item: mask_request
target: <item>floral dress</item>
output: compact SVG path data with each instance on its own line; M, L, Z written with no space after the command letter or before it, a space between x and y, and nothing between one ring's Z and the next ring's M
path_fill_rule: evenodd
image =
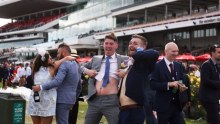
M32 91L27 108L27 114L33 116L41 116L45 117L48 116L53 116L55 115L56 105L57 93L56 88L52 88L54 89L47 90L43 90L39 91L40 101L41 102L35 102L34 99L34 92ZM34 80L34 84L37 85L41 85L52 80L54 78L50 75L49 68L43 67L41 67L38 72L35 73Z

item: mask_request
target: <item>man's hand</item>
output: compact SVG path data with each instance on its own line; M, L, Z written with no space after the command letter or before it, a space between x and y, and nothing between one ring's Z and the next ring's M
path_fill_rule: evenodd
M32 90L34 91L38 91L37 92L41 90L40 85L35 85L37 86L32 86Z
M123 69L119 69L116 73L117 76L121 78L123 78L126 74L127 72Z
M95 70L92 70L86 69L84 73L88 75L90 77L94 77L99 73Z
M185 84L179 83L180 91L181 92L183 92L189 88L184 85Z
M155 118L157 119L157 112L156 111L152 111Z
M178 89L179 83L178 81L174 81L172 82L168 82L168 86L171 87L175 87L173 88Z

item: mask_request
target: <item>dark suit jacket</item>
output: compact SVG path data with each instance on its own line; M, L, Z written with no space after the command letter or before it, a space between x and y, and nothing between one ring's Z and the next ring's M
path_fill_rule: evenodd
M132 57L135 61L133 65L128 74L126 82L126 90L125 95L130 98L136 102L140 105L144 105L144 93L145 85L147 77L153 70L155 64L159 56L159 55L158 51L150 49L151 50L141 51L140 51L134 54Z
M168 111L169 105L172 99L174 94L172 92L172 88L169 88L169 91L168 88L168 82L171 82L172 80L172 78L170 72L167 67L164 59L158 62L157 62L154 70L150 78L150 84L152 89L155 90L156 90L156 97L155 108L157 112L164 112ZM176 81L184 79L183 78L183 73L182 66L180 63L176 62L174 62L174 70L176 79L175 79ZM181 93L178 91L177 90L178 100L179 102L177 103L181 103L182 98L181 98L186 92ZM180 106L182 110L182 106L180 104Z
M184 83L187 88L188 86L188 88L185 93L183 93L179 94L183 96L179 96L182 97L181 101L180 101L183 107L184 106L185 106L187 102L190 102L191 100L191 93L190 80L188 75L187 74L183 74L183 83Z
M201 101L213 103L218 103L218 101L220 98L220 81L219 74L218 74L214 64L212 60L210 59L203 63L203 64L201 68L201 81L199 93L199 98Z

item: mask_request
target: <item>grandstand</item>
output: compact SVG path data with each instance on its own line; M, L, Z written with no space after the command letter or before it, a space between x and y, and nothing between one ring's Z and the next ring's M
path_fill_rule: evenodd
M4 18L12 20L7 24L0 27L0 51L5 51L5 49L12 49L10 48L16 49L22 47L33 47L35 48L40 46L46 48L53 48L59 40L53 41L48 42L48 32L55 30L59 28L59 19L64 16L75 11L82 9L87 0L0 0L0 18ZM6 58L9 56L4 56L4 52L1 52L1 58ZM67 43L71 45L75 43ZM29 55L29 53L26 54Z
M5 26L0 27L0 48L9 48L12 46L16 48L23 46L28 46L37 47L41 46L53 50L61 43L64 42L68 44L73 48L80 50L78 53L82 56L98 54L102 53L102 43L105 35L112 31L115 32L118 37L120 46L118 50L119 53L126 54L128 42L132 34L141 34L148 38L149 43L149 47L153 47L159 50L162 50L165 44L170 41L174 41L179 45L181 52L190 52L195 55L204 52L208 46L215 43L219 43L220 37L220 31L219 27L220 17L220 0L154 0L74 0L3 0L4 4L0 2L0 18L9 18L13 21ZM15 11L21 8L21 11ZM21 43L29 43L25 45Z
M153 47L159 49L157 50L162 50L164 46L167 42L174 41L178 44L182 53L186 52L190 52L195 55L204 52L208 46L215 43L219 43L219 33L220 35L219 25L220 20L219 13L220 15L219 7L220 3L219 0L207 0L209 1L201 0L107 0L103 0L105 1L83 9L67 15L59 21L60 29L53 32L48 32L48 40L54 40L63 39L71 41L75 36L79 39L90 36L92 36L100 41L99 43L102 47L102 42L106 34L110 32L115 32L119 39L120 48L118 50L119 53L126 54L128 42L132 34L141 34L145 36L149 41L149 47Z

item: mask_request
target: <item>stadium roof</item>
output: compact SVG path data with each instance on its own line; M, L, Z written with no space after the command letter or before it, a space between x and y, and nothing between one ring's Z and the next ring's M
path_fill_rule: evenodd
M11 18L20 16L32 13L43 11L51 9L53 9L68 6L74 4L80 0L0 0L0 18L5 18L9 19Z

